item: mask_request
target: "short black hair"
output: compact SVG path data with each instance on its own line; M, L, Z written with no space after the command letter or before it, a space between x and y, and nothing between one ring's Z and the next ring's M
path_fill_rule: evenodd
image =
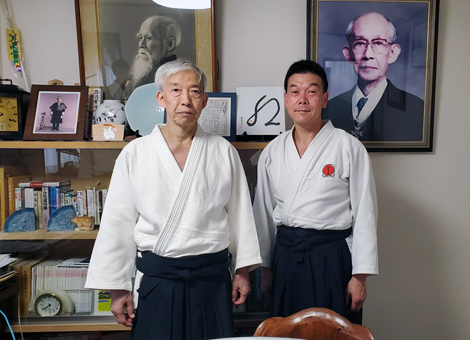
M326 74L322 66L315 62L311 60L299 60L290 66L285 77L284 84L284 88L287 93L288 80L291 76L295 74L300 74L311 73L317 75L321 78L322 82L323 92L325 93L328 89L328 82Z

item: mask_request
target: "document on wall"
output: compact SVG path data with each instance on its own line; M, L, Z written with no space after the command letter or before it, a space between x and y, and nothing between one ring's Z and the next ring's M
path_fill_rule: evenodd
M230 136L231 126L231 98L222 98L210 97L206 106L202 112L198 122L202 129L206 132L215 135L226 137Z

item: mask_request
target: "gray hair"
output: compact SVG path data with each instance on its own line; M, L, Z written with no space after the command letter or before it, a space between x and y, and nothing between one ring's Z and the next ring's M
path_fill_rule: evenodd
M168 62L159 67L156 73L155 78L155 85L158 91L163 91L163 84L165 80L174 75L178 73L183 71L188 70L196 72L199 76L199 81L203 86L203 93L207 85L207 79L203 71L196 65L189 60L180 58L170 62Z
M396 41L397 37L396 27L394 25L388 18L381 14L376 12L372 12L370 13L375 13L381 15L388 22L390 30L391 36L392 41L389 43L393 43ZM346 30L346 38L349 43L351 43L354 39L353 30L353 26L355 22L360 16L359 16L349 23Z

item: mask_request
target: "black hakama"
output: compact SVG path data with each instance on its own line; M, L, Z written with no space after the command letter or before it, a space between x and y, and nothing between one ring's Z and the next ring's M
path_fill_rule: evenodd
M279 226L277 230L277 235L272 266L273 274L273 316L280 316L285 317L305 309L315 307L321 307L328 308L345 317L352 322L362 324L362 309L358 312L353 312L346 306L345 295L347 286L352 276L352 269L351 254L345 239L351 234L351 228L342 231L295 228Z
M170 258L162 257L150 252L143 252L141 258L137 258L137 269L144 274L141 284L138 290L139 297L136 315L132 330L132 340L152 339L165 340L198 340L219 338L233 336L233 327L231 293L231 276L229 270L231 260L227 249L218 253L178 258Z

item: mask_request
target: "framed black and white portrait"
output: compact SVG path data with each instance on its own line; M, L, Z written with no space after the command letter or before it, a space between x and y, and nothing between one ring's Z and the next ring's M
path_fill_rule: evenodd
M185 58L197 64L204 72L208 79L207 91L215 91L215 63L214 14L214 0L210 9L178 9L161 6L150 0L123 0L119 1L103 0L75 0L80 9L76 9L81 37L79 44L83 59L82 64L84 81L88 87L103 87L105 99L127 100L136 87L154 82L156 69L164 63L179 58Z
M437 38L438 0L414 1L410 0L392 1L308 0L307 56L324 67L329 81L329 99L327 107L322 114L323 118L331 120L334 125L353 135L363 142L369 151L432 151L435 74Z

